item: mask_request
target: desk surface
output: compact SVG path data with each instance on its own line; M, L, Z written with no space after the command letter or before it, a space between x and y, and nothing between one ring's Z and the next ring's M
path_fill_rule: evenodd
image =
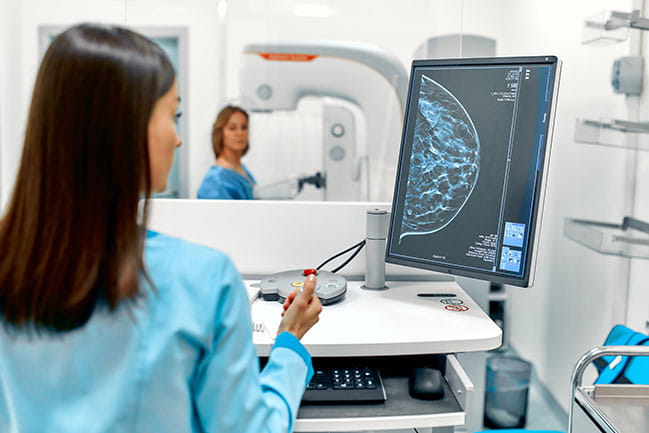
M404 282L388 281L389 290L373 291L361 289L362 282L350 280L345 300L336 304L323 307L319 322L303 337L302 342L314 357L413 355L491 350L500 346L503 332L455 282ZM253 337L259 356L268 356L273 342L271 335L275 334L281 318L281 303L257 299L252 303L251 308L253 322L264 325L268 332L255 332ZM456 294L454 297L417 297L418 293ZM245 281L250 294L256 294L258 289L253 285L258 281Z

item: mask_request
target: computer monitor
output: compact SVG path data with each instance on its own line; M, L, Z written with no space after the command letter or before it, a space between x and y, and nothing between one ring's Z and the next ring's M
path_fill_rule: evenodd
M560 62L555 56L415 60L412 65L406 111L386 249L387 262L524 287L532 286L535 250L540 227L543 193L548 167Z

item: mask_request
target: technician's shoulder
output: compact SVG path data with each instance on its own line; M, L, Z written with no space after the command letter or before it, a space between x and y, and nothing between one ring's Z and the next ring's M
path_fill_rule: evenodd
M221 328L235 326L248 307L246 291L240 276L230 258L220 251L155 232L147 232L144 258L147 272L153 284L143 302L149 308L142 308L141 314L151 316L150 322L156 324L151 330L151 338L166 345L176 342L190 340L204 351L210 350L215 334ZM231 310L238 318L225 323L224 313Z
M213 282L209 280L239 277L232 261L228 255L218 250L152 231L148 231L145 246L145 259L147 268L154 280L179 281L189 283L193 280L202 285Z

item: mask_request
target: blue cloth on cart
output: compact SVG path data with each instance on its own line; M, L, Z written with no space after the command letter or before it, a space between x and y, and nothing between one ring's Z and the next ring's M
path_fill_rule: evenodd
M649 356L605 356L593 361L600 375L595 382L595 384L649 384ZM616 325L611 330L604 343L605 346L612 345L640 345L649 346L649 336L631 329L622 325Z

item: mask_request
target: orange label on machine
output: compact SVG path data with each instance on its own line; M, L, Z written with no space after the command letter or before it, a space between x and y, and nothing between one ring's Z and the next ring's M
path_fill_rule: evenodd
M308 54L286 53L257 53L266 60L273 61L287 61L304 62L308 62L313 60L319 56L317 55Z

